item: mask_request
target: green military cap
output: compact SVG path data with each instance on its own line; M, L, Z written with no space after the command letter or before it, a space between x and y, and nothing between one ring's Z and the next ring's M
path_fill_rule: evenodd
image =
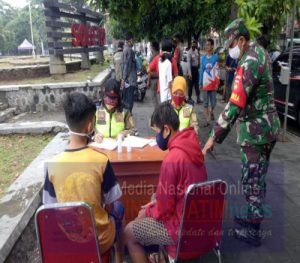
M241 34L246 34L250 32L248 30L243 19L237 19L233 21L226 27L224 34L226 39L227 39L225 42L225 48L229 48L229 47L236 37Z

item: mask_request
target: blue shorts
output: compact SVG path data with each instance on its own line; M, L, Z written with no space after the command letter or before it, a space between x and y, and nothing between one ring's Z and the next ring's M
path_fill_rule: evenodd
M203 91L203 98L204 108L212 107L210 108L214 109L216 105L216 91Z
M114 206L112 211L109 215L113 218L115 224L116 232L115 241L117 241L120 239L122 228L122 222L124 217L125 209L123 203L119 201L115 201L117 202L114 202Z

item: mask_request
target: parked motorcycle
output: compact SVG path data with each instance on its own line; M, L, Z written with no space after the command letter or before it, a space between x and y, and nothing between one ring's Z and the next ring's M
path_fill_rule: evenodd
M148 76L146 71L144 70L137 72L137 85L134 91L134 97L135 101L142 102L143 102L145 95L146 95L147 85Z

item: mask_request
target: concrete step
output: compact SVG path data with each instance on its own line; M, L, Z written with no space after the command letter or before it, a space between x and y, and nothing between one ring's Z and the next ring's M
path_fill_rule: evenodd
M0 103L0 111L3 111L8 108L8 104L1 102Z
M0 123L4 122L9 119L13 117L16 113L16 108L7 108L7 109L0 111Z

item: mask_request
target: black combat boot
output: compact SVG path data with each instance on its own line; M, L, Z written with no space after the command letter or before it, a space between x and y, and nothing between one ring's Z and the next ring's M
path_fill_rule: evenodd
M251 245L256 246L258 246L257 247L261 245L260 226L260 223L248 223L248 225L247 226L240 229L234 229L234 233L236 238Z
M254 223L256 223L252 220L247 218L248 217L244 217L237 215L235 216L234 217L234 221L238 224L243 227L247 227L249 224Z

